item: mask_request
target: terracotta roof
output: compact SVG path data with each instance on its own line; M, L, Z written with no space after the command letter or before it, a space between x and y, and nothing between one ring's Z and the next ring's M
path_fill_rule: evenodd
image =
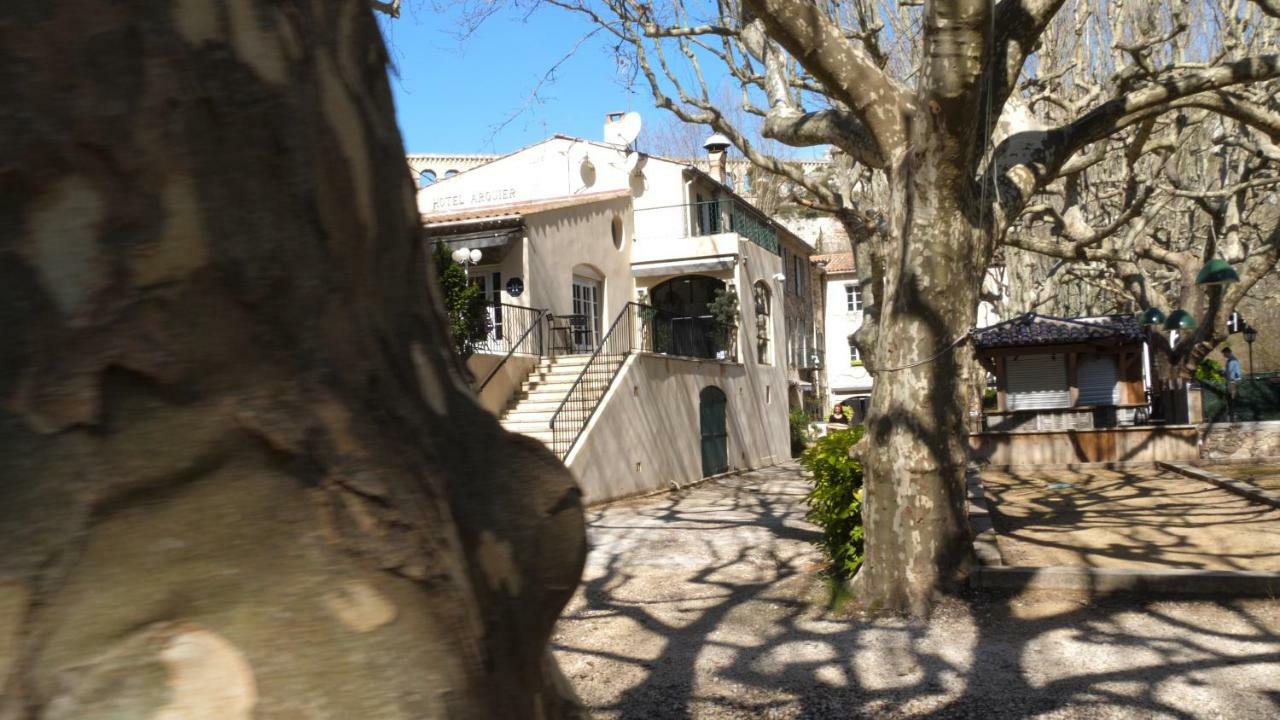
M816 263L826 262L825 270L829 274L854 272L856 268L853 254L850 252L811 256L811 260Z
M979 349L1065 344L1110 339L1125 341L1137 341L1143 338L1142 328L1131 313L1097 317L1075 318L1062 318L1028 313L978 331L973 336L974 346Z
M489 219L515 215L523 216L580 205L627 197L632 193L627 189L583 194L546 199L486 206L422 214L421 221L426 225L448 222Z

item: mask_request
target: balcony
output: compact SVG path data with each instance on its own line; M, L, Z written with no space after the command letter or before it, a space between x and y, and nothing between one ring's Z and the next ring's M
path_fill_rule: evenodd
M767 220L744 204L731 200L722 200L639 209L635 211L637 236L632 254L633 267L637 275L656 274L674 274L651 267L661 263L662 269L680 272L703 272L731 269L739 252L739 242L744 240L754 243L774 254L781 254L776 231Z

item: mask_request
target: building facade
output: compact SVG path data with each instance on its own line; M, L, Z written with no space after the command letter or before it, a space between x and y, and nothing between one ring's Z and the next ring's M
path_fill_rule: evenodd
M851 411L854 422L861 422L869 405L873 381L858 350L850 339L862 325L864 308L862 290L857 276L852 252L845 252L814 256L814 260L824 271L825 347L827 390L824 406L827 413L835 404L843 404Z
M471 277L494 303L491 340L469 361L483 404L500 416L509 429L538 438L562 456L592 502L663 488L720 472L770 465L790 458L786 413L791 395L799 402L814 367L817 331L811 303L801 301L814 283L808 245L764 215L719 179L723 155L708 157L709 173L682 162L635 153L628 146L558 136L420 187L418 195L427 241L466 251ZM737 297L737 317L727 311Z

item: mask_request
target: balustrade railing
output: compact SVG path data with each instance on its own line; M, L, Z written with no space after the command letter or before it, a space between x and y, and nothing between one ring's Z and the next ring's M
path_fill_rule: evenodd
M632 302L626 305L610 326L550 420L552 435L552 450L562 459L566 457L582 433L627 357L636 349L637 330L640 326L642 310L649 307Z
M725 199L636 209L636 214L644 213L645 222L651 227L663 227L667 236L696 237L733 232L776 255L781 255L781 250L776 230L765 217L744 203L730 199Z
M642 322L642 350L663 354L687 357L713 359L733 359L732 329L725 328L715 321L712 315L687 316L646 306L640 311Z
M491 306L491 319L489 336L477 346L477 351L494 354L505 353L503 359L494 367L477 388L477 393L483 390L514 354L542 357L546 352L546 329L548 310L499 303Z

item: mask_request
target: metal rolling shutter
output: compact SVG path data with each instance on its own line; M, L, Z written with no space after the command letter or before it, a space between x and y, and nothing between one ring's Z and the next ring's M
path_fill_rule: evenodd
M1119 404L1119 385L1117 381L1117 368L1115 358L1111 356L1099 356L1083 359L1078 368L1079 405L1090 406L1107 406Z
M1006 397L1009 410L1032 410L1070 407L1070 392L1066 377L1065 358L1061 355L1034 355L1007 359L1006 364Z

